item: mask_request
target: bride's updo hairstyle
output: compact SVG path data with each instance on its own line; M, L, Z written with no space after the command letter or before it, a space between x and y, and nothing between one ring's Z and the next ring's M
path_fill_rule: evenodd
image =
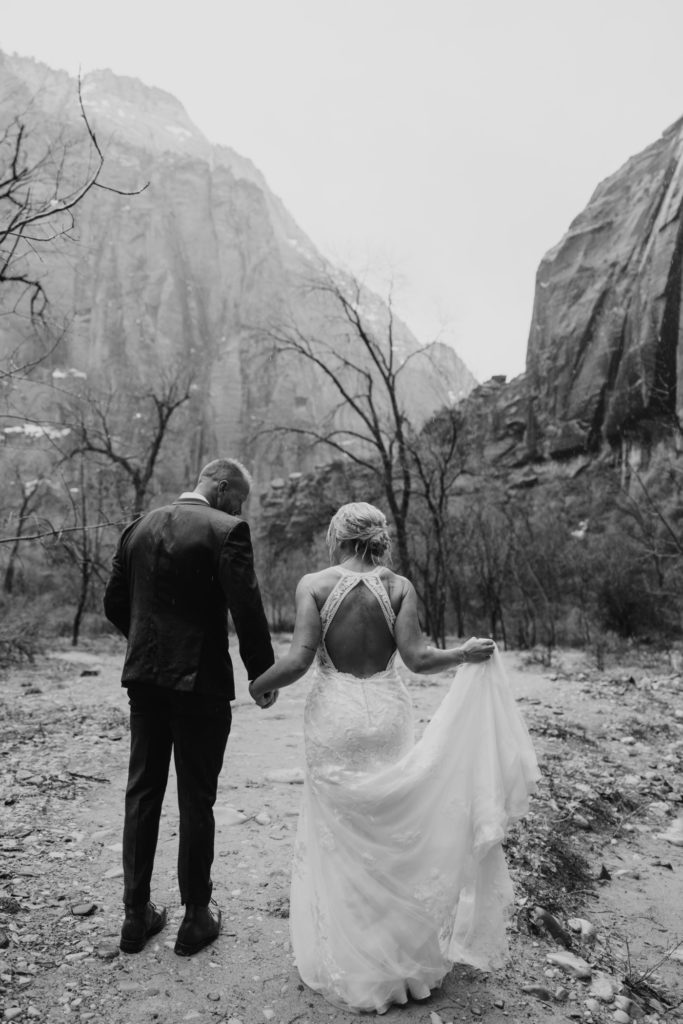
M378 508L366 502L354 502L341 506L331 520L327 535L327 545L332 559L336 546L343 541L352 543L355 553L376 565L389 560L391 552L391 542L386 517Z

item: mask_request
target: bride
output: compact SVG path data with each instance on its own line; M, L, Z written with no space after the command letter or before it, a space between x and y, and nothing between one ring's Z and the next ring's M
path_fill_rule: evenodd
M494 641L474 638L445 651L429 646L420 630L414 586L382 564L391 544L384 513L364 502L343 505L331 520L327 540L334 566L303 577L296 590L296 622L289 653L249 685L252 697L267 707L274 692L297 681L316 660L316 675L305 705L305 784L294 855L290 912L292 946L301 979L332 1003L348 1010L385 1012L391 1004L426 998L456 961L486 969L500 964L505 953L505 911L513 894L501 846L509 821L525 812L538 770L528 734L510 692ZM428 674L463 666L421 738L415 743L411 699L394 663L397 651L410 671Z

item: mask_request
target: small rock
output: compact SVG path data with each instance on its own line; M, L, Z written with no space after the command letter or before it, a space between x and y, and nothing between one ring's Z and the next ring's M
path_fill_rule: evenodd
M4 1020L13 1020L18 1018L21 1016L22 1012L21 1008L16 1006L11 1007L7 1007L4 1011Z
M579 827L585 830L591 829L591 824L589 820L584 816L578 813L572 814L572 821Z
M594 998L587 998L584 1004L591 1013L595 1013L599 1012L601 1008L600 1004L598 1000Z
M275 1011L270 1008L264 1008L262 1012L263 1012L263 1016L265 1020L272 1020L275 1016Z
M500 1010L504 1009L505 1005L505 1000L501 999L496 999L493 1004L495 1008L502 1009Z
M233 807L229 806L220 809L219 815L221 825L231 826L241 824L248 820L245 814Z
M542 1001L550 1003L552 1002L553 998L552 994L549 989L541 985L530 984L532 985L522 985L520 990L526 994L532 995Z
M211 992L207 993L207 999L215 1002L220 1001L222 995L218 992Z
M610 976L602 972L596 972L591 979L590 991L590 995L605 1003L611 1003L614 998L615 984Z
M118 945L112 941L111 942L103 941L98 944L95 948L95 952L98 958L105 960L113 960L118 956L120 951Z
M10 941L8 933L4 929L0 929L0 949L4 949L8 947Z
M73 904L70 908L72 915L80 917L84 917L92 915L98 907L94 902L84 902L82 903Z
M481 1008L473 1004L470 1008L470 1012L475 1016L479 1017L483 1015L483 1012Z
M630 1015L635 1003L629 998L622 995L615 995L614 1002L615 1008L624 1012Z
M681 815L671 825L667 831L658 835L658 838L662 839L674 845L683 847L683 815Z
M266 825L270 824L272 820L270 816L265 812L259 812L254 819L258 824L262 825Z
M124 876L123 875L123 867L115 867L106 871L104 875L104 879L112 879Z
M567 948L571 948L571 937L568 933L556 918L543 908L536 906L532 915L533 922L539 927L541 927L550 934L553 939Z
M597 931L594 925L588 920L581 918L570 918L567 923L571 931L580 934L581 938L584 942L592 944L595 940L597 935Z
M556 965L570 975L579 979L590 979L592 972L590 967L584 959L569 952L559 952L555 953L547 954L546 959L549 963Z
M615 1010L613 1014L613 1020L618 1024L630 1024L631 1019L628 1013L627 1013L622 1010Z
M562 986L558 986L553 993L555 1001L560 1002L564 1002L568 1000L569 996L569 991L566 987Z
M14 897L3 895L0 898L0 912L15 915L21 910L21 905Z

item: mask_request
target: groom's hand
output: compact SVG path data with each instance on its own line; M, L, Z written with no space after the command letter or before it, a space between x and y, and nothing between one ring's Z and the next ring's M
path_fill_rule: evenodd
M250 694L258 706L265 709L271 707L276 701L280 690L269 691L260 695L255 697L251 692L251 682L250 685Z
M262 708L269 708L274 705L274 704L278 698L279 690L273 690L275 691L270 691L263 694L259 701L259 706Z

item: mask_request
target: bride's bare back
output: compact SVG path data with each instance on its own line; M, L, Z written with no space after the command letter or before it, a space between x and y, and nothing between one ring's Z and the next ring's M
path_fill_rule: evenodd
M310 578L319 613L343 577L351 576L356 582L343 596L330 622L324 641L329 658L338 671L363 678L384 671L396 649L396 641L378 597L364 582L364 578L371 576L379 582L389 600L394 616L399 612L403 591L397 586L399 578L385 567L368 573L351 573L336 566Z

